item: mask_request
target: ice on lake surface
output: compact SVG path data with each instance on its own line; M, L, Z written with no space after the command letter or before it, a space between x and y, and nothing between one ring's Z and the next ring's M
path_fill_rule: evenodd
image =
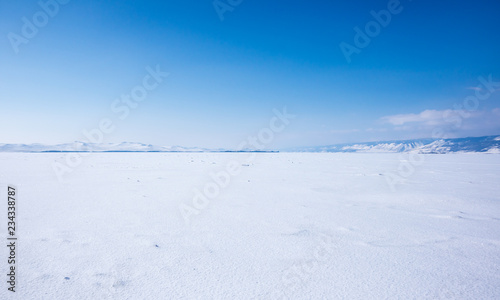
M403 154L297 153L102 153L89 155L59 182L53 169L55 162L65 163L66 153L0 153L0 187L4 192L10 183L18 188L18 290L15 296L19 299L337 299L437 299L499 299L500 293L500 155L476 154L425 155L423 161L408 165ZM390 180L394 174L405 175L402 181L395 183ZM0 298L14 297L7 293L5 279ZM0 265L2 274L8 273L6 259ZM7 207L4 203L0 208L5 224ZM225 178L228 169L236 174Z

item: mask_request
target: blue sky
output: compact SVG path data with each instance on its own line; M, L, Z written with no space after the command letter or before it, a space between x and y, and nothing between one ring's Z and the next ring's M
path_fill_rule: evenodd
M460 1L395 0L387 1L255 1L219 0L218 7L231 7L221 17L211 1L70 1L42 0L54 15L50 17L36 1L8 1L0 0L0 143L63 143L86 139L82 131L95 129L103 118L112 119L115 130L104 136L103 142L129 141L155 144L211 147L233 147L268 125L275 109L288 111L296 116L284 130L275 136L271 147L278 148L380 140L431 137L436 128L444 129L447 137L478 136L500 134L500 85L494 84L500 81L500 2L496 0ZM111 109L112 103L142 83L148 66L170 74L122 121ZM366 25L377 21L370 12L388 11L392 19L369 37L370 42L347 59L339 44L345 43L355 47L356 26L366 35ZM25 20L41 25L31 37L26 35ZM397 13L391 13L388 7L397 4ZM479 78L491 83L485 85Z

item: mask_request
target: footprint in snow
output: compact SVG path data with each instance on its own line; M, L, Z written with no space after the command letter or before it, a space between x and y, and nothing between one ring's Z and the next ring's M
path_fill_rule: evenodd
M312 234L309 230L303 229L305 230L301 230L291 233L281 234L284 236L296 236L300 237L311 236Z
M126 285L127 285L127 281L119 280L120 281L116 281L112 286L113 288L122 287Z

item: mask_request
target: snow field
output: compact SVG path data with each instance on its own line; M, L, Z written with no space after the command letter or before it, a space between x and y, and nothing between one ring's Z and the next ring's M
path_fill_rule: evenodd
M500 156L484 154L425 155L425 162L392 191L385 177L396 172L399 164L398 154L298 153L260 153L247 164L249 153L107 153L91 154L62 182L58 181L52 169L53 162L64 160L64 153L0 153L0 190L5 192L9 183L18 187L18 290L14 296L7 292L5 280L0 291L1 299L172 299L318 299L417 298L494 299L500 297ZM241 170L210 202L186 223L178 207L191 204L196 190L213 181L209 174L223 170L230 161L241 162ZM7 274L7 249L3 249L0 265L1 274ZM0 222L6 223L6 203L0 206Z

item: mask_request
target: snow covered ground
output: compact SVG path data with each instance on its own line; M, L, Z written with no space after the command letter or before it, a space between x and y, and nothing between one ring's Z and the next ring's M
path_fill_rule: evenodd
M297 153L257 154L239 153L92 153L60 183L52 168L54 161L64 161L65 153L0 153L0 212L1 231L6 244L7 185L12 184L18 187L18 279L16 295L7 291L6 276L1 280L0 299L274 299L278 298L303 299L500 299L500 154L481 154L425 155L425 161L392 190L387 182L389 174L398 172L401 154ZM1 274L7 274L7 248L3 247L0 263ZM229 182L223 180L229 169L233 172Z

